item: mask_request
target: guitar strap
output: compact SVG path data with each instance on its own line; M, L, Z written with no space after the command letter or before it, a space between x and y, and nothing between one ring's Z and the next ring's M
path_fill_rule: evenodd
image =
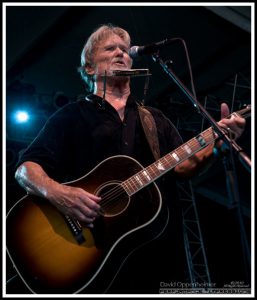
M160 157L159 141L158 138L157 129L155 121L150 111L145 108L144 106L140 105L138 105L138 109L141 122L143 128L149 145L153 155L157 161Z

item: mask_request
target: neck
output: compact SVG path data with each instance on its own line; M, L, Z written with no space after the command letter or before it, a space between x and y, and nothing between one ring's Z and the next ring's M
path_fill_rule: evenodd
M113 101L126 101L130 93L130 85L129 80L119 80L111 81L107 80L106 85L105 92L104 89L104 83L102 82L98 82L95 84L94 93L95 94L101 97L105 94L105 100L112 102Z
M102 97L104 96L106 101L107 101L115 108L118 113L121 120L123 121L124 117L124 112L127 100L130 93L130 89L129 80L114 80L116 81L110 83L109 79L106 83L106 88L104 92L104 87L103 83L101 84L95 84L95 89L94 94L98 95L98 96Z

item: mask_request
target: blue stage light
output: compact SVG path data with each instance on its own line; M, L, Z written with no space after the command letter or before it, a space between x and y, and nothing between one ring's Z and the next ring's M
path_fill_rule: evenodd
M15 114L15 119L17 123L26 123L29 119L29 114L25 111L17 111Z

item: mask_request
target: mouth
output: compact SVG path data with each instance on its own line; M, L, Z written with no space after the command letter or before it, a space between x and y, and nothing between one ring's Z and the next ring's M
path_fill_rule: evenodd
M114 65L126 67L126 64L122 61L117 61L113 63L116 64Z

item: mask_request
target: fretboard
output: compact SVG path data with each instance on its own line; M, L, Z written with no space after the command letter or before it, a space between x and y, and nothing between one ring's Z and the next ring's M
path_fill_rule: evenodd
M126 180L122 182L122 185L125 190L130 196L134 194L163 175L167 172L174 168L174 167L211 143L215 140L214 132L213 132L212 128L209 128L203 132L196 137L193 138L186 143L179 147L175 150L167 154L147 167L142 170Z
M198 135L176 149L177 150L172 151L139 172L122 182L122 186L125 190L129 196L134 194L154 181L166 173L185 160L189 158L199 151L215 141L218 136L214 132L212 126ZM248 117L250 114L250 104L244 109L232 114L237 114L243 117Z

